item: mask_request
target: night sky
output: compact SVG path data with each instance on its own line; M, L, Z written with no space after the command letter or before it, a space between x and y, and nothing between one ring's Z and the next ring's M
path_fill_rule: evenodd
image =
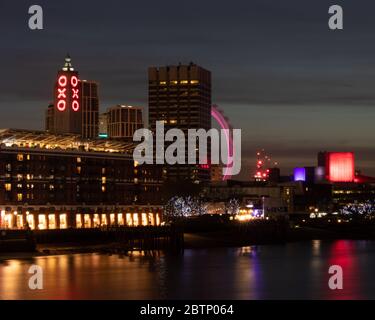
M315 165L318 150L355 151L358 168L364 173L375 175L375 126L375 2L371 0L354 1L294 0L273 1L261 0L231 1L113 1L44 1L2 0L0 4L0 20L1 36L0 47L1 67L0 104L1 110L0 127L44 129L44 109L52 99L53 87L57 70L62 66L64 57L69 51L74 66L80 73L81 78L96 80L100 83L101 110L118 103L147 107L147 66L195 62L211 71L213 83L213 102L219 105L230 119L234 128L243 128L243 163L242 178L249 176L252 172L256 149L265 148L272 158L280 163L283 173L289 173L294 165ZM331 31L328 27L328 7L333 4L341 4L344 10L344 31ZM28 28L28 7L33 4L40 4L44 10L44 30L34 32Z

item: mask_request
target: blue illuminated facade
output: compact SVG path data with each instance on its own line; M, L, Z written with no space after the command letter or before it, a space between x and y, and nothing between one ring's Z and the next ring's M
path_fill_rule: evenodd
M294 181L306 181L306 169L303 167L298 167L294 169Z

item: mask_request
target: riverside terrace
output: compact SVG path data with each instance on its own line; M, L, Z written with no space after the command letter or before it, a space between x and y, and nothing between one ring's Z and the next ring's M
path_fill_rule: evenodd
M115 140L103 139L87 140L71 134L53 134L42 131L35 131L12 129L1 129L0 136L0 228L20 229L28 226L32 229L54 229L74 227L85 228L107 225L159 225L161 221L161 207L155 204L160 185L159 177L152 174L151 168L143 168L134 163L132 156L133 144Z

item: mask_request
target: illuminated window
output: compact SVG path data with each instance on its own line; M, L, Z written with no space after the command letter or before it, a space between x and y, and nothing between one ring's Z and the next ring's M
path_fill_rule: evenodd
M188 80L181 80L180 83L183 84L188 84Z
M106 184L106 177L103 176L102 179L102 184Z
M22 174L17 174L17 180L20 181L24 178L23 177Z
M160 81L159 84L162 85L166 85L167 84L166 81Z
M177 122L177 120L170 120L170 124L176 124Z
M100 225L100 218L99 214L94 214L94 220L93 218L94 226L95 227L101 226Z
M17 196L17 201L22 201L23 198L22 193L18 193Z
M65 214L61 214L59 215L60 223L60 229L66 229L67 227L67 215Z
M77 163L81 163L81 158L79 156L77 159Z
M105 174L106 172L106 168L102 168L102 174Z
M170 84L175 85L179 84L178 83L178 81L170 81Z
M115 223L115 214L110 214L110 225L114 225Z
M31 159L30 154L27 154L27 160L30 160Z
M5 190L7 191L11 191L12 187L11 183L6 183L5 186Z
M138 226L139 224L138 214L136 213L134 213L133 216L133 224L134 226Z
M56 223L55 214L49 214L48 217L48 229L56 229Z
M103 225L107 225L107 215L106 214L102 214L101 217L101 224Z
M191 80L190 83L193 84L199 84L199 81L197 80Z
M81 214L77 214L76 217L76 227L78 228L82 228L82 219Z
M29 228L33 230L35 229L35 225L34 216L32 214L28 214L26 217L27 225L28 223Z
M117 217L118 225L123 226L124 224L124 218L122 213L119 213Z
M17 160L19 161L23 161L24 159L24 158L23 154L17 154Z
M85 214L84 217L84 227L87 228L91 228L91 221L90 216L89 214Z
M19 229L24 227L23 220L23 216L21 215L16 215L16 227L19 228Z
M155 225L155 221L153 213L149 213L148 216L150 224L151 225Z
M156 216L156 225L159 226L160 224L160 218L158 213Z
M106 191L106 187L103 185L101 188L102 192L105 192Z
M39 225L38 223L38 228L39 230L43 230L47 229L46 219L46 215L42 214L40 214L39 216L38 214Z
M8 214L4 214L4 218L2 218L2 225L6 228L13 228L13 218L14 220L13 214L9 213ZM2 214L3 216L3 213Z
M141 216L141 220L142 226L146 226L148 223L148 221L146 213L142 213Z
M127 213L126 216L126 225L131 226L132 226L132 215L129 213Z

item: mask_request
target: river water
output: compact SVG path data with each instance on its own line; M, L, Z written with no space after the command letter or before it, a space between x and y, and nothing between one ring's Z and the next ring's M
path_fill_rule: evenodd
M186 250L180 255L173 255L157 252L147 254L135 253L130 256L95 254L82 254L47 256L21 260L7 260L0 263L0 299L375 299L375 241L361 241L341 240L324 242L317 241L284 244L235 248L200 249ZM343 270L343 290L331 290L328 285L329 275L328 270L331 265L340 265ZM27 272L33 263L43 268L43 290L31 290L28 285L31 275Z

